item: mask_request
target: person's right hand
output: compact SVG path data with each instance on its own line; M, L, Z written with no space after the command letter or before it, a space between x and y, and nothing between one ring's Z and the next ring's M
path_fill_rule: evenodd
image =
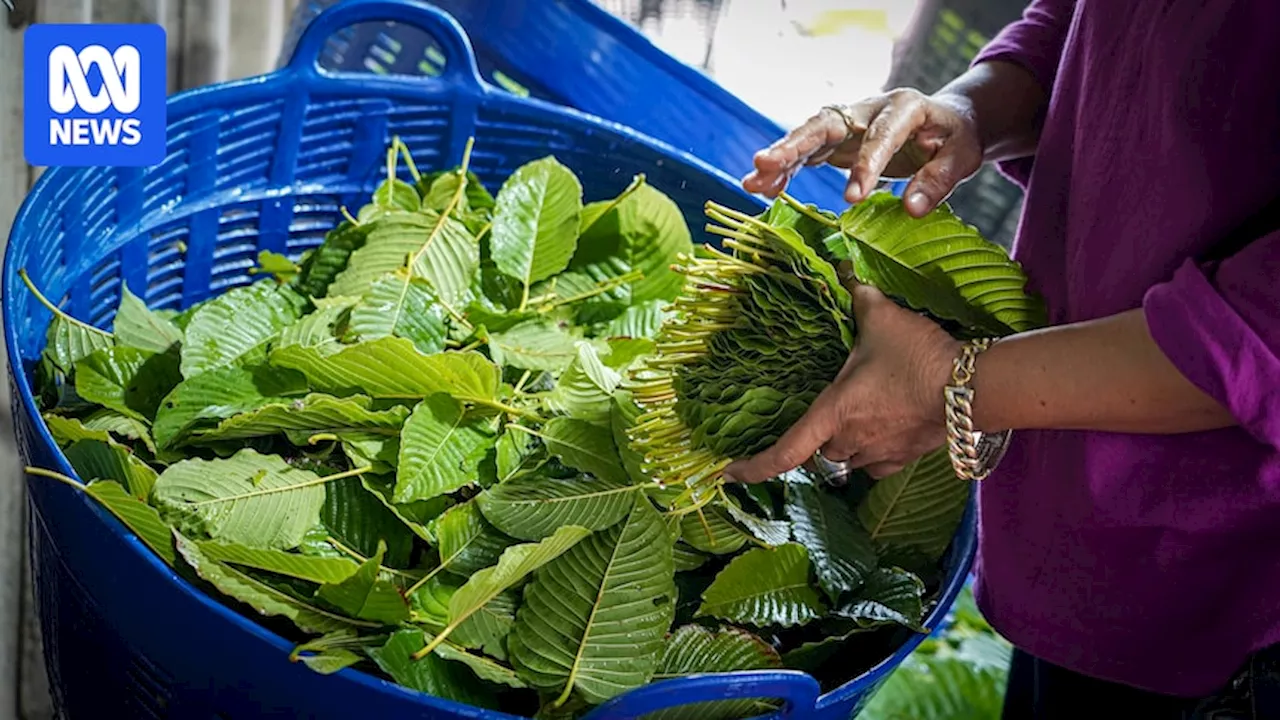
M837 167L852 169L844 197L851 205L866 198L882 178L912 178L903 196L909 214L919 217L932 210L949 195L955 186L978 170L983 160L983 148L972 109L964 97L957 95L928 96L912 89L898 89L845 107L843 113L827 107L754 157L755 169L741 180L745 190L775 199L801 167L828 163Z

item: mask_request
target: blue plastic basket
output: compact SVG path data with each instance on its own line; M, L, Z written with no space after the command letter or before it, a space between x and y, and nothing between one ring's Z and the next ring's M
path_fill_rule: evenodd
M737 178L750 171L752 155L784 135L784 129L729 92L705 74L663 52L634 28L588 0L436 0L433 4L455 16L472 39L482 74L499 85L519 84L515 91L621 123L691 154ZM352 71L428 75L434 73L440 48L413 26L380 24L354 27L325 46L320 56L322 67ZM793 180L788 191L798 199L837 211L848 205L843 199L846 175L831 167L806 169ZM347 0L303 0L297 6L281 57L287 57L305 25L322 10Z
M492 190L520 164L552 152L580 175L591 200L612 196L640 171L675 200L700 229L702 204L707 198L753 212L762 206L701 161L632 131L539 101L519 99L480 81L467 37L449 16L427 5L380 0L353 0L320 16L305 33L289 66L271 75L180 94L168 103L168 157L154 168L51 169L28 196L12 229L3 273L3 313L19 444L26 463L73 474L38 414L30 379L50 317L19 282L19 268L75 315L103 327L111 321L123 281L155 307L179 308L249 281L248 271L260 249L296 255L317 244L338 221L341 206L362 203L381 178L385 148L394 134L404 138L422 167L454 166L469 136L477 138L471 165ZM207 595L174 573L108 513L72 488L35 477L29 484L32 513L30 536L46 655L58 715L73 720L104 717L221 719L274 717L505 718L509 717L417 693L351 669L326 677L288 660L291 643ZM666 680L629 693L594 711L593 718L630 718L671 706L704 700L757 697L783 699L782 717L848 718L924 636L909 634L899 650L868 673L823 696L811 676L782 670ZM392 19L430 31L449 59L444 73L435 79L330 75L319 71L314 60L332 34L355 23ZM925 622L930 628L940 621L961 588L975 548L972 507L951 547L942 601Z

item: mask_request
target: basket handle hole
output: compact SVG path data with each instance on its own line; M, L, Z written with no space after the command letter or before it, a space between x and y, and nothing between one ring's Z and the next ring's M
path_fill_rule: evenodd
M441 44L432 33L416 26L389 21L368 21L349 26L329 36L318 58L318 66L324 72L363 72L371 74L405 77L441 77L449 67L449 60Z

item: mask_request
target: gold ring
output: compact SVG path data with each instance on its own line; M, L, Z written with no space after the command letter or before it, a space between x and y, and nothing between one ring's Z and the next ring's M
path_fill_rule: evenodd
M821 110L830 110L836 113L842 120L846 127L847 134L845 139L847 140L864 131L851 115L849 111L850 109L848 105L841 105L833 104L824 106Z

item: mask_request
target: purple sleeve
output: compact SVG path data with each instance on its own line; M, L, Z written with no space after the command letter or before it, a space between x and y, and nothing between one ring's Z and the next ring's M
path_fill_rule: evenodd
M1021 19L1008 25L976 55L972 65L992 61L1003 61L1017 64L1028 70L1040 83L1047 95L1052 93L1068 31L1075 10L1075 0L1035 0L1024 11ZM1030 173L1031 158L1000 162L999 169L1024 188Z
M1280 236L1279 232L1262 237L1214 268L1187 260L1168 281L1150 288L1144 299L1144 312L1154 341L1188 379L1230 411L1240 425L1258 440L1280 450L1280 319L1275 310L1280 307Z

